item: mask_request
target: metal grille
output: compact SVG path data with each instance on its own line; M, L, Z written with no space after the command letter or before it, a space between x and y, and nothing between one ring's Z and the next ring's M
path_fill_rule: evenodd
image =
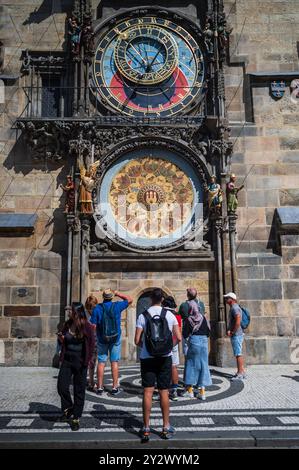
M59 117L59 100L60 96L59 79L47 78L42 78L42 105L41 109L42 113L42 117Z

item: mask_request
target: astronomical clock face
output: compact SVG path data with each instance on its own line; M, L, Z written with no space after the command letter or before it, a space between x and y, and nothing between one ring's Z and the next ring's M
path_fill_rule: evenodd
M116 111L129 115L153 117L159 116L164 117L174 115L192 104L201 94L204 76L204 65L202 53L198 45L192 36L180 26L169 20L150 16L141 18L135 18L121 22L104 36L97 45L93 69L94 91L96 98L112 107Z
M195 211L202 199L202 187L192 167L178 155L170 151L153 148L144 148L125 155L107 171L103 179L100 191L99 198L101 209L110 232L125 244L146 249L150 247L161 249L179 241L192 229L195 218Z

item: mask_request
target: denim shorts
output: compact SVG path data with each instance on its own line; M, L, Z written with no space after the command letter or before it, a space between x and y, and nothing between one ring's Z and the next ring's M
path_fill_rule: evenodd
M244 338L244 334L240 334L242 335L235 335L231 337L231 342L234 356L242 356L242 347Z
M117 362L120 360L121 356L121 340L119 339L116 343L110 344L106 344L98 343L98 348L97 346L98 354L98 362L101 363L105 363L107 360L109 354L110 362Z

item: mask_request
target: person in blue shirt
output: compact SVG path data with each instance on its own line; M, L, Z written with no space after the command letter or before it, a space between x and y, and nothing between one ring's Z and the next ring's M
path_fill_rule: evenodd
M133 300L130 296L122 294L116 291L114 292L110 289L103 290L103 302L98 304L93 310L90 320L92 324L96 325L97 329L98 364L97 375L98 379L97 392L101 396L104 391L104 369L109 355L111 364L111 368L113 383L113 387L111 393L114 397L119 394L120 390L118 382L119 378L119 370L118 365L121 355L121 313L131 304ZM113 342L108 343L104 340L103 333L103 308L107 311L111 311L116 318L118 335ZM113 297L118 297L123 300L113 302Z

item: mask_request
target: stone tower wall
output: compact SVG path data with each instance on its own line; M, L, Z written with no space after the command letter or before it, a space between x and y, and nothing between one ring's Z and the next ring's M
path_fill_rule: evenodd
M288 363L295 343L294 336L299 334L299 251L298 235L291 234L279 237L275 225L274 215L275 209L283 206L294 207L299 205L299 105L291 102L290 82L295 78L299 78L298 49L299 34L298 27L299 14L297 1L273 1L239 0L235 2L225 1L225 10L233 30L230 40L230 64L226 70L226 103L234 148L231 169L237 176L239 185L246 176L245 190L241 191L239 199L237 244L239 291L241 301L251 309L252 321L249 332L254 338L248 339L247 351L251 363ZM285 79L287 87L283 99L274 99L270 93L270 81ZM262 77L252 76L258 72Z

